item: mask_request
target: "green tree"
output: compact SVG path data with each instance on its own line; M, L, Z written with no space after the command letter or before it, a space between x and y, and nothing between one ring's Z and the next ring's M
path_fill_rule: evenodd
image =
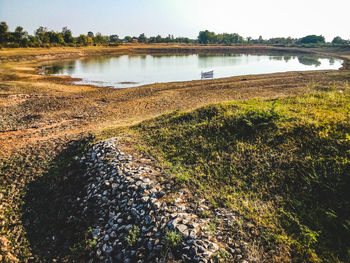
M28 45L32 46L33 47L39 47L40 45L39 41L36 36L29 36L28 39Z
M175 40L175 42L182 43L189 43L194 41L189 39L190 38L184 37L177 37Z
M47 32L47 28L40 26L42 27L40 27L35 31L35 35L40 43L49 43L50 40L48 35Z
M102 34L98 32L98 34L97 32L94 38L93 37L94 44L99 45L107 44L109 40L109 38L104 36L102 36Z
M289 36L286 40L286 44L294 44L297 40L298 39L294 39L290 37Z
M165 42L169 43L174 42L174 36L169 34L168 35L164 40Z
M155 38L155 42L157 43L161 43L162 42L162 38L161 35L158 34Z
M49 38L49 42L52 43L60 44L64 44L64 39L61 33L59 33L54 31L50 31L46 33Z
M71 29L70 31L67 27L63 27L62 31L61 35L62 34L64 41L64 42L69 44L74 43L74 37L72 35Z
M114 43L119 42L119 36L115 34L116 35L110 35L109 40L110 42Z
M148 42L151 43L156 43L156 38L152 36L153 37L149 37Z
M0 25L0 44L4 44L8 42L10 35L9 37L8 26L6 23L7 22L1 22Z
M81 46L85 46L89 45L89 37L83 34L81 34L81 36L80 34L78 38L77 36L76 43Z
M125 35L124 40L130 43L132 42L132 37L130 36L126 36Z
M23 31L23 28L19 26L18 26L12 34L11 32L12 37L11 41L19 45L20 46L24 47L28 46L29 42L28 33L25 31Z
M144 33L143 33L139 35L138 40L139 43L146 43L147 41L147 39Z
M13 34L14 38L14 42L19 43L21 43L24 38L26 34L26 32L24 32L22 27L18 26L17 28L16 26L15 32Z
M332 40L332 44L347 44L348 41L345 40L338 36L336 37Z
M62 34L61 33L57 33L57 40L59 44L63 45L65 42Z
M244 41L243 37L236 33L233 33L232 36L232 42L236 44L241 43L245 42Z
M314 35L309 35L307 36L306 36L300 39L300 43L303 44L316 44L325 43L325 39L321 34L320 36Z
M203 31L200 31L198 37L198 41L200 44L204 44L215 43L216 41L216 36L214 32L211 32L207 30Z

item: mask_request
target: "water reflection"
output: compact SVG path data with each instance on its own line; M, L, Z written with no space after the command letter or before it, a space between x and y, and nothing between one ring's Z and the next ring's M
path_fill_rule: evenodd
M291 60L292 58L292 56L288 55L285 55L284 57L284 61L287 62ZM294 58L295 57L293 57L293 58Z
M47 66L43 69L45 69L45 73L49 75L56 74L61 74L63 73L64 65L65 64L56 64L58 65Z
M284 57L282 56L271 56L269 57L271 60L275 60L280 61L284 60Z
M299 63L303 64L303 65L319 67L321 64L321 62L320 62L318 57L314 56L298 56L298 59Z
M215 78L244 75L303 70L322 69L337 69L341 67L342 61L338 59L330 58L324 58L311 55L286 54L274 52L270 54L240 54L220 53L182 54L178 53L172 54L155 54L149 55L139 54L103 57L97 57L67 61L46 66L45 69L47 74L68 75L83 80L77 84L92 84L102 86L111 86L119 88L129 87L159 82L184 81L200 79L200 71L205 71L214 70L214 74Z

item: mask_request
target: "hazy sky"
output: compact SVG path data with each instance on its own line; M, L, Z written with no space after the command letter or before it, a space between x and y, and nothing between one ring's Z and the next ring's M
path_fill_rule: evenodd
M121 37L128 35L138 35L143 32L148 36L159 34L165 36L170 33L176 36L185 36L196 38L199 31L207 29L219 33L238 33L244 37L251 36L255 38L261 35L265 38L281 36L301 37L310 34L322 34L329 40L338 35L346 39L350 39L349 15L350 5L350 0L235 0L84 0L0 0L0 21L6 21L12 31L18 24L31 34L40 26L45 26L50 30L61 31L63 26L68 26L72 31L76 35L90 31L106 34L117 34Z

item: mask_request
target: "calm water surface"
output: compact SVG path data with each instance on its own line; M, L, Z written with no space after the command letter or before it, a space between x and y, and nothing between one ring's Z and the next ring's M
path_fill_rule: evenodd
M99 86L111 86L117 88L124 88L162 82L185 81L200 79L200 73L207 71L214 70L214 78L218 78L243 75L270 73L278 72L327 69L339 69L343 61L338 59L317 57L312 55L262 55L240 54L195 54L187 55L183 54L179 55L126 55L110 57L99 57L80 59L58 63L44 67L49 74L60 75L68 75L75 78L82 78L75 84L91 84Z

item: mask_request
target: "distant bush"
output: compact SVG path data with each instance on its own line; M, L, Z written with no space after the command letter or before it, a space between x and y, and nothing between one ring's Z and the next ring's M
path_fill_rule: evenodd
M310 44L325 43L325 39L324 36L320 35L321 36L313 35L309 35L304 37L299 40L301 44Z
M350 41L349 40L345 40L338 36L336 37L332 40L332 44L337 45L345 45L350 44Z

